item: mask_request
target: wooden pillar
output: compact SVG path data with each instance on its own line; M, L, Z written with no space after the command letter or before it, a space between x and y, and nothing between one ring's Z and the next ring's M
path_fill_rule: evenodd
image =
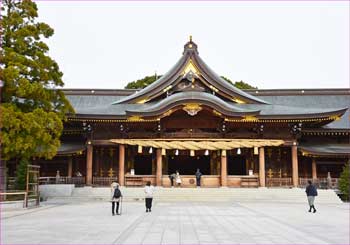
M73 165L72 167L73 163L72 156L69 156L68 159L68 177L72 177L72 173Z
M162 158L161 149L157 149L156 154L157 159L156 172L156 184L157 186L161 186L162 184Z
M317 179L317 172L316 163L316 159L314 158L312 158L312 178L313 180Z
M92 170L93 154L93 146L90 144L88 144L87 147L87 153L86 170L86 184L88 185L92 185Z
M260 187L265 187L265 156L264 149L265 148L261 147L259 149L259 175Z
M100 175L100 151L98 147L95 152L96 152L95 163L95 168L94 172L96 175L96 177L99 177Z
M124 186L124 180L125 164L125 145L120 144L119 147L119 177L118 181L121 186Z
M250 156L247 156L246 161L245 159L246 173L244 174L249 175L249 170L251 169L250 166L251 164L250 163L251 161Z
M298 179L299 181L298 172L298 161L297 150L297 146L295 145L293 145L291 149L292 151L292 177L293 187L297 187L298 185Z
M226 187L227 185L227 156L225 155L226 156L221 156L221 185L222 187Z

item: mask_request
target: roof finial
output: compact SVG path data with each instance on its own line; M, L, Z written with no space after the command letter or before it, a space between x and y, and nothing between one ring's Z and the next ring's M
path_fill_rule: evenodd
M192 35L189 36L190 42L192 42Z

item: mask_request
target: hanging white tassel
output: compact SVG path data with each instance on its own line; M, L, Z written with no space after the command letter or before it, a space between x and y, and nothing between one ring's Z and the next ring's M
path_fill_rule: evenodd
M195 151L194 150L190 150L190 156L195 156Z
M226 150L222 150L221 155L221 156L225 157L226 155Z

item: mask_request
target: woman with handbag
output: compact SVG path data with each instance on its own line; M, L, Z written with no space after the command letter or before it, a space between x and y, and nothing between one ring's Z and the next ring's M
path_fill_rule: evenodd
M180 171L176 171L175 181L178 187L179 186L180 187L182 182L181 179L179 172Z

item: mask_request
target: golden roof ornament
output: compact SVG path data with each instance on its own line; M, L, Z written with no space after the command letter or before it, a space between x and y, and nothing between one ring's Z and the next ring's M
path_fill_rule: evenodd
M189 36L190 42L192 42L192 35Z

